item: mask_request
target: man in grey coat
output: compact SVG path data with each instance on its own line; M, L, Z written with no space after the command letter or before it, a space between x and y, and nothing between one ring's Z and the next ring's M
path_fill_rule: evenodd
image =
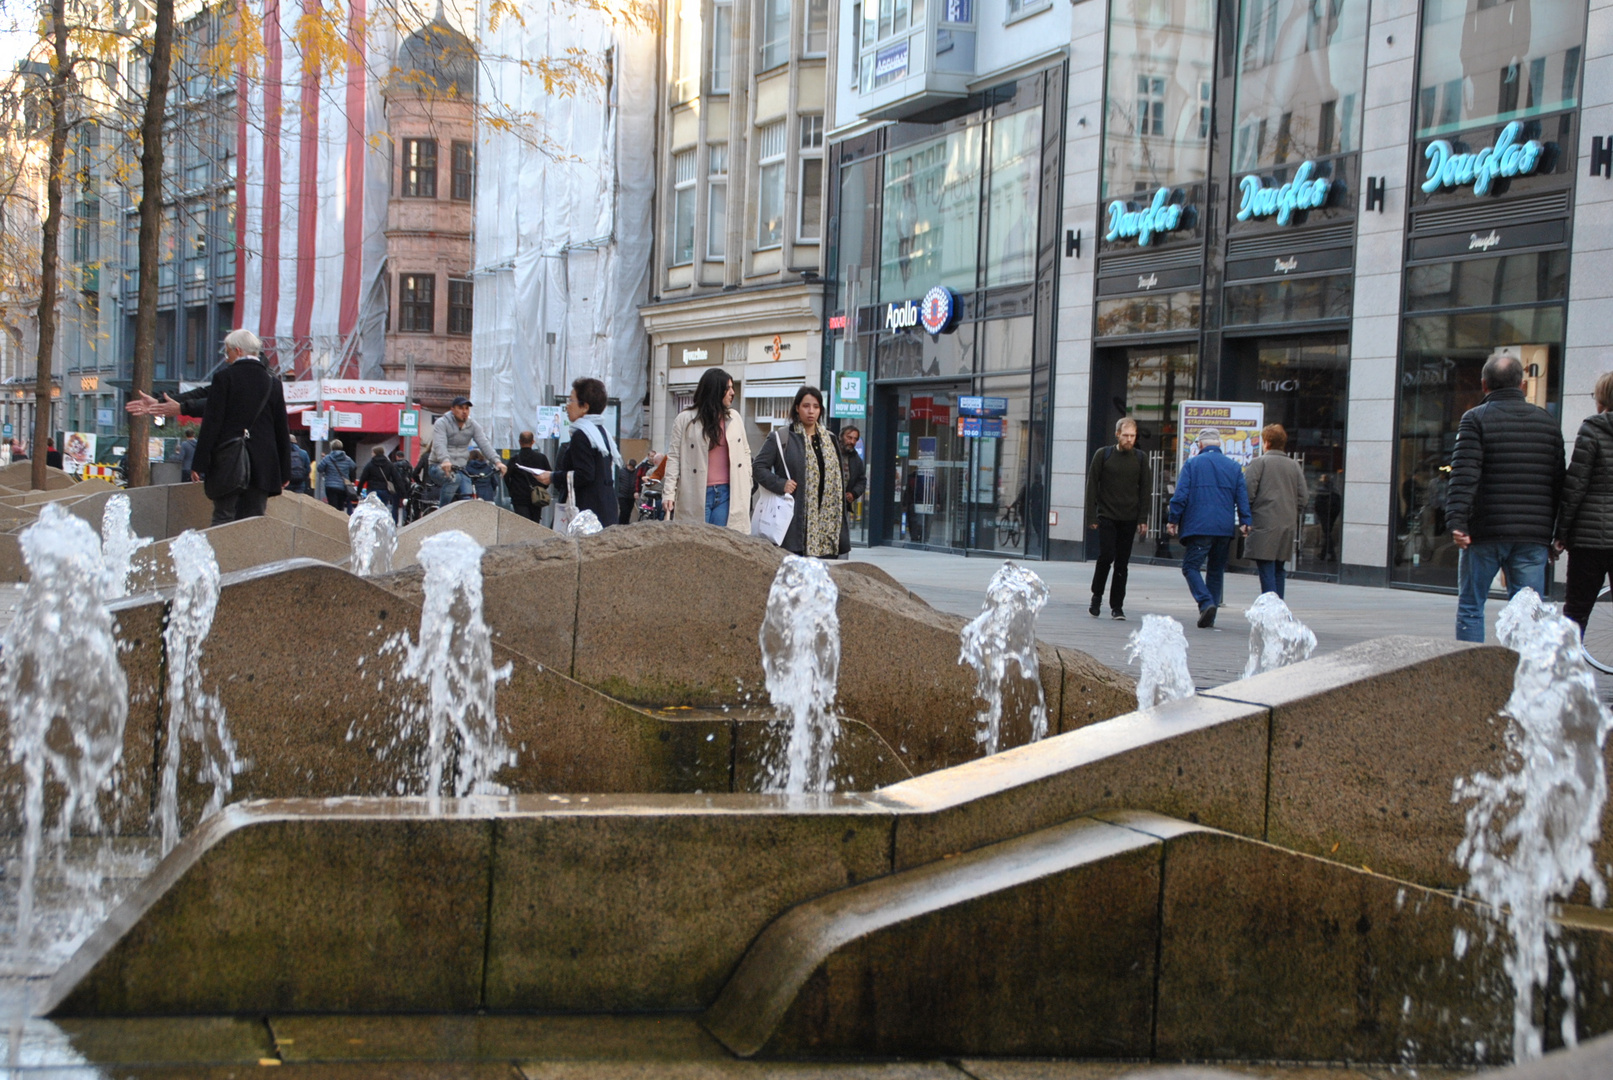
M458 497L471 498L474 492L472 480L464 471L473 442L501 477L508 469L494 449L491 441L478 423L469 419L472 403L468 398L461 396L454 399L449 412L435 421L430 456L430 479L442 487L438 506L446 506Z

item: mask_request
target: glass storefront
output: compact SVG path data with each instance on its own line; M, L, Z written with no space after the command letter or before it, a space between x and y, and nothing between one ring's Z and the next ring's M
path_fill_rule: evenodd
M1216 6L1213 0L1181 0L1177 2L1115 0L1110 4L1105 131L1099 198L1103 203L1169 188L1201 185L1208 176L1212 122Z
M1436 136L1478 126L1501 124L1577 107L1587 5L1557 0L1423 0L1423 24L1416 123L1418 136Z
M1291 161L1319 160L1358 150L1365 68L1368 0L1243 0L1238 43L1233 165L1235 173L1272 169Z

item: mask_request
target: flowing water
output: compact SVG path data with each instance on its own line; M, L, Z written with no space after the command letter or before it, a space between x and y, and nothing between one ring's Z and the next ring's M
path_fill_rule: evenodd
M572 520L567 529L567 535L575 537L590 536L600 533L603 527L597 515L592 510L582 510Z
M1141 628L1130 635L1126 649L1127 661L1140 664L1136 692L1139 709L1146 709L1169 701L1193 697L1195 689L1187 664L1188 645L1181 624L1169 616L1144 614Z
M973 666L977 677L976 694L985 704L977 715L977 738L989 756L999 751L1009 664L1017 664L1020 682L1034 684L1035 702L1030 709L1030 742L1036 742L1046 736L1048 721L1035 638L1037 616L1048 600L1049 589L1035 573L1010 561L997 571L989 583L981 613L961 630L960 664Z
M773 579L759 636L766 688L784 736L763 777L763 791L790 793L822 793L834 790L833 772L840 721L834 709L840 658L840 631L837 612L838 590L822 560L787 555Z
M101 546L105 575L103 594L108 600L128 595L132 558L138 550L152 543L151 538L138 537L130 523L131 516L130 499L125 493L110 495L104 507L101 529Z
M397 544L397 528L392 512L372 491L355 509L350 517L348 526L351 554L350 569L361 578L390 573Z
M158 817L163 855L171 851L180 838L179 782L184 743L194 744L200 760L194 777L211 788L203 816L217 812L225 804L241 766L219 695L204 685L201 663L204 642L210 630L219 600L220 570L206 535L188 529L173 541L170 548L177 583L164 630L167 677L165 695L167 718L162 743L162 768L158 800Z
M427 796L501 794L505 789L494 779L499 770L515 763L515 754L508 748L496 711L497 685L512 674L511 664L495 667L490 632L483 615L482 545L456 529L428 538L421 546L418 558L424 570L424 593L418 642L407 645L403 673L421 684L426 691L422 718L426 737L425 764Z
M1505 707L1508 770L1497 777L1482 773L1455 781L1453 801L1468 802L1465 833L1454 858L1470 875L1466 892L1489 905L1510 935L1511 950L1502 962L1514 988L1514 1058L1519 1062L1541 1057L1544 1035L1534 1021L1536 991L1545 991L1554 950L1564 974L1560 992L1567 1008L1560 1027L1565 1045L1576 1044L1575 992L1567 952L1550 917L1552 907L1583 882L1597 907L1605 901L1606 889L1592 854L1607 793L1603 750L1612 716L1597 698L1595 677L1585 661L1577 626L1525 588L1503 610L1497 622L1497 639L1519 655L1513 691ZM1458 956L1468 944L1459 936Z
M18 917L13 946L20 960L34 949L36 885L46 843L66 847L76 826L93 835L103 828L97 795L111 783L121 759L128 711L127 682L118 657L113 617L101 602L106 580L101 547L89 524L50 503L20 536L20 546L31 576L15 616L0 645L0 695L7 709L11 761L22 768L23 780L20 813L22 835L16 900ZM61 794L53 828L46 834L47 785Z
M1250 655L1243 674L1247 678L1260 673L1277 669L1310 658L1317 645L1315 634L1294 616L1283 600L1274 593L1262 593L1245 613L1250 625Z

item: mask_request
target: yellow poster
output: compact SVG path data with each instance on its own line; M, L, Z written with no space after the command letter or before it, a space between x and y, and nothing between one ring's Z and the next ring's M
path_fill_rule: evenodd
M1179 454L1178 469L1199 452L1198 434L1206 428L1214 428L1220 433L1222 452L1243 467L1253 462L1262 452L1261 432L1264 426L1264 404L1255 402L1183 401L1179 409Z

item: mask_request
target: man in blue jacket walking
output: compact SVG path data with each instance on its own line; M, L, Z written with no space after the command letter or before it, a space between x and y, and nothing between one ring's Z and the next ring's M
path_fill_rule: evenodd
M1220 431L1207 427L1198 433L1199 454L1187 461L1177 478L1175 492L1169 504L1168 533L1180 537L1185 548L1182 571L1199 609L1198 628L1213 628L1218 608L1222 605L1224 575L1234 534L1248 535L1252 518L1245 479L1241 468L1222 453ZM1201 572L1208 558L1207 582Z

